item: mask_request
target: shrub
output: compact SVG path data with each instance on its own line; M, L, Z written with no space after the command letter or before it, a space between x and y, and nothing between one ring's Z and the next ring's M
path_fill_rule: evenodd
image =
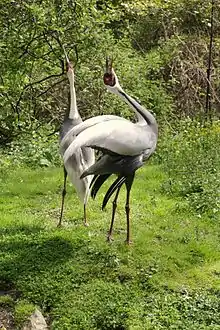
M2 150L1 166L5 171L8 166L20 165L24 165L32 167L45 167L57 165L61 164L61 158L59 154L58 134L56 134L49 136L50 132L54 132L54 128L49 125L43 125L37 130L37 123L32 130L28 130L27 134L21 134L17 139L10 143L8 147Z
M21 300L15 307L15 321L19 329L21 328L21 327L28 318L34 311L35 310L35 306L32 304L24 300Z
M198 122L189 119L179 123L178 128L174 129L167 128L164 132L159 147L160 151L157 153L160 155L163 165L170 178L164 183L164 188L166 192L186 197L193 208L200 213L207 212L210 216L214 216L220 209L220 161L219 157L220 135L220 125L218 121L211 124L204 125Z
M14 306L14 302L13 298L9 295L4 295L0 296L0 307L12 307Z

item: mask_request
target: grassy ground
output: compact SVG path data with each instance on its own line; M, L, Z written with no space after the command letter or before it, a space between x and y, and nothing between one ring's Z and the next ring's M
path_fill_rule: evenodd
M132 204L131 208L133 245L127 247L124 242L126 235L124 205L124 193L121 194L115 225L114 241L111 245L106 242L106 235L109 224L111 209L110 203L106 212L100 212L100 205L104 192L103 188L96 201L90 201L88 211L90 226L86 229L82 223L82 208L71 186L69 184L64 219L63 228L56 227L59 215L60 197L62 186L62 169L28 170L18 169L4 175L0 182L0 252L0 292L9 290L15 292L11 306L16 318L17 325L22 322L24 314L34 306L38 306L47 317L53 330L77 329L127 329L131 330L142 329L220 329L220 229L218 221L199 217L190 212L184 201L167 197L161 190L164 175L160 168L155 166L147 166L137 172L132 192Z

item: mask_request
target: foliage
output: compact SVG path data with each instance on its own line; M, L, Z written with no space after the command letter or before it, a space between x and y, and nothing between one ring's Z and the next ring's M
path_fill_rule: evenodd
M106 96L101 80L105 54L110 53L116 58L115 67L119 63L117 71L123 78L129 91L138 97L160 117L161 112L168 117L171 108L181 115L195 115L199 109L203 114L206 81L207 51L210 15L210 3L199 0L141 1L90 1L86 0L73 2L65 0L56 1L40 0L31 3L27 1L7 1L0 5L0 26L2 33L2 40L0 44L0 57L2 65L0 71L0 92L2 96L0 100L0 134L2 146L17 139L21 132L33 130L36 120L41 124L50 123L58 129L67 105L67 80L64 76L64 62L63 45L76 67L77 98L80 112L83 119L106 111L129 116L118 101ZM219 50L219 41L216 36L213 54L213 108L218 112ZM214 33L217 37L219 27L219 11L216 5Z
M206 100L207 76L207 71L210 36L210 27L211 1L192 0L188 1L182 0L171 0L167 1L150 1L146 2L138 1L127 4L127 10L133 20L130 28L131 40L134 48L143 54L147 54L159 60L155 66L153 62L151 73L155 76L162 82L164 81L168 92L173 98L175 111L177 116L186 116L197 117L199 114L204 117ZM212 49L211 64L211 91L212 113L219 113L219 47L220 13L218 4L214 2L214 22L213 31L214 41Z
M208 35L210 24L211 2L209 1L205 2L201 0L172 0L164 1L153 0L151 1L139 1L131 2L126 5L127 11L133 19L133 30L131 30L133 42L135 46L141 50L148 50L169 40L173 36L187 35L197 37L205 36ZM216 19L215 24L215 30L217 36L220 27L219 20L219 10L217 4L215 7L215 15Z
M59 139L57 134L50 135L50 133L53 133L54 128L50 125L44 125L39 128L36 121L35 125L32 123L32 130L22 134L14 141L10 143L8 147L2 151L2 157L0 163L0 171L4 172L11 167L17 166L16 167L24 165L31 167L45 167L59 165L61 164L61 158L59 155L58 139Z
M82 62L84 67L89 69L100 64L104 54L109 45L114 44L110 30L106 29L104 34L103 32L110 16L113 20L117 12L112 9L107 13L96 9L96 1L85 0L75 4L68 1L53 2L45 0L43 7L41 1L37 1L33 4L28 1L16 2L7 1L0 9L0 26L2 31L1 56L1 92L3 96L0 106L2 107L1 118L3 123L0 133L6 142L17 136L17 125L26 123L27 117L31 121L37 119L46 122L53 120L57 125L57 110L65 105L67 98L62 96L62 92L58 86L64 73L63 64L63 51L57 40L57 36L65 46L67 52L71 51L70 56L76 62L79 55L78 67ZM86 82L84 80L79 88L83 90ZM75 54L71 53L75 46Z
M117 62L123 64L117 72L122 75L130 89L137 97L141 97L146 105L151 107L158 115L169 98L160 82L156 79L155 81L145 80L145 66L142 59L132 48L126 33L126 12L120 1L110 4L86 0L72 4L65 0L56 3L45 0L43 8L40 0L31 5L27 0L20 3L8 1L0 12L0 24L2 28L3 43L1 45L1 53L2 63L0 75L1 79L1 92L3 97L0 102L2 110L0 115L1 123L0 131L2 144L4 145L19 139L20 133L35 131L36 121L41 125L49 123L58 128L68 105L68 89L67 78L64 79L63 52L58 41L62 43L76 66L76 78L77 100L80 112L83 118L89 117L106 112L114 113L129 116L129 112L124 109L118 100L106 96L102 81L105 52L113 54L116 59L115 64L117 68ZM121 33L117 33L121 21L125 22L120 28ZM128 61L124 62L125 56Z
M12 307L14 306L14 302L13 298L9 295L4 295L0 296L0 307Z
M180 122L177 128L168 129L166 133L164 132L160 147L162 160L163 165L169 176L169 178L164 187L166 191L186 197L194 208L201 214L207 212L212 216L217 215L220 210L220 161L219 157L220 135L220 127L218 121L205 125L195 121L187 120L189 121Z
M21 329L23 324L27 321L28 317L34 312L35 308L35 306L27 301L25 300L20 300L15 306L15 322L18 328Z

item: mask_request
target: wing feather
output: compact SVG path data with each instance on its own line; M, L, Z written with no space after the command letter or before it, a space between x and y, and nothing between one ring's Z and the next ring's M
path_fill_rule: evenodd
M121 155L125 155L132 156L140 154L147 148L151 148L154 142L152 130L147 126L146 127L131 123L130 121L122 120L112 120L99 123L93 126L88 128L79 134L70 145L67 149L64 154L64 163L68 160L71 155L75 153L78 148L85 147L102 148L113 152Z
M93 117L86 120L73 127L68 131L62 139L60 143L60 147L62 148L66 142L66 141L75 136L76 136L88 128L93 126L99 123L112 120L124 120L128 121L125 118L114 115L101 115L99 116Z

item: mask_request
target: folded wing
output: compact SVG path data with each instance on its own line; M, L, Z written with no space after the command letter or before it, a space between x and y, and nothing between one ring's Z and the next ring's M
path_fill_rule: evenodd
M99 116L93 117L88 119L83 122L82 122L75 126L70 130L67 133L62 140L60 144L61 149L64 146L66 142L70 137L72 139L78 135L86 129L93 126L106 121L115 120L122 120L127 121L126 119L115 115L101 115Z
M70 145L67 149L64 154L64 162L68 161L69 157L75 153L78 148L87 147L91 147L100 150L104 149L120 155L131 156L138 155L144 152L147 148L151 148L154 142L152 136L152 131L146 127L131 123L129 120L112 120L99 123L86 129L79 134Z

